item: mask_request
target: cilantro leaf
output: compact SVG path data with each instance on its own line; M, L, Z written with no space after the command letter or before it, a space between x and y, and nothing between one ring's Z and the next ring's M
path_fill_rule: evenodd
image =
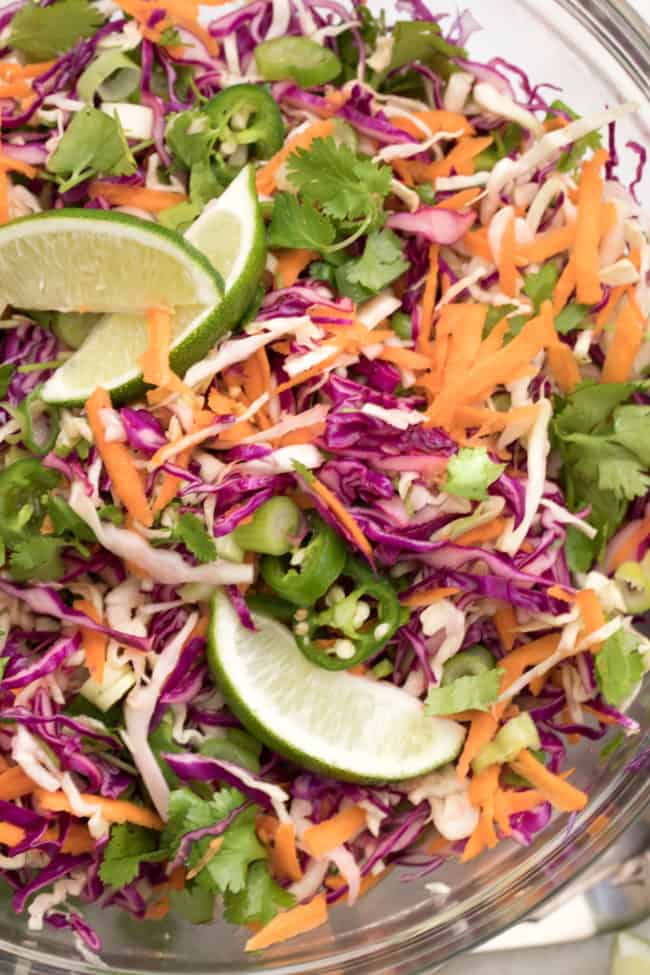
M108 886L119 889L132 882L138 874L141 863L154 861L163 859L163 854L157 848L158 837L154 831L127 822L112 827L109 841L105 848L99 874L101 881Z
M621 628L606 640L596 657L596 673L598 685L605 700L614 707L620 706L632 692L644 674L644 662L638 651L639 641L634 634Z
M558 160L557 167L560 172L569 172L575 168L589 150L597 151L602 145L602 140L599 132L593 131L575 141L568 150L563 153ZM571 120L577 120L581 117L564 102L558 99L551 103L550 109L568 115ZM551 119L555 117L555 112L551 111L546 118Z
M531 300L533 304L535 313L539 312L543 302L552 298L553 292L559 278L559 271L557 266L553 261L545 264L536 272L529 272L524 275L524 280L523 291Z
M189 883L180 891L170 891L169 895L172 909L185 919L194 924L206 923L212 921L214 917L215 895L197 884Z
M390 168L359 157L345 144L337 145L332 137L315 139L308 149L299 148L288 157L288 178L306 203L317 204L326 216L338 221L368 220L369 226L381 211L383 199L389 193L392 176Z
M70 50L80 40L91 36L103 22L104 18L98 8L86 0L60 0L47 8L30 1L16 13L12 19L8 43L13 49L22 53L28 62L46 61Z
M135 171L136 164L118 120L108 116L104 112L88 106L76 113L47 164L47 169L60 178L60 192L68 190L85 180L100 175L127 175Z
M177 162L189 169L194 165L208 158L218 137L218 132L212 124L208 114L198 108L181 112L171 116L166 128L165 139Z
M92 542L96 541L95 534L82 519L78 516L64 499L57 495L49 495L47 502L47 509L54 531L56 536L68 535L75 543ZM82 545L82 554L86 554L88 550Z
M223 835L223 842L216 853L197 874L197 883L216 893L230 891L237 893L245 888L248 868L255 861L265 859L267 855L266 850L257 837L255 826L258 809L254 806L249 806L235 818ZM190 866L196 866L202 858L210 841L210 836L194 844L189 860Z
M476 170L492 170L497 162L508 155L520 145L524 132L521 126L514 122L509 122L499 129L492 131L493 143L473 159Z
M573 330L581 327L586 318L590 312L589 306L576 303L571 303L566 305L556 318L555 323L556 330L561 334L567 334Z
M255 922L266 925L277 913L279 907L288 908L294 905L296 898L274 881L265 862L257 861L251 865L248 871L244 888L236 893L229 889L224 896L224 917L229 923L243 925Z
M303 248L320 251L332 244L336 235L333 223L311 205L299 202L293 194L281 193L276 198L267 237L269 245L277 247Z
M223 788L208 800L202 798L188 788L184 787L172 791L170 795L168 817L161 839L161 847L165 849L169 858L173 859L183 836L190 831L211 826L221 821L243 803L244 797L235 789ZM202 841L206 847L208 842Z
M15 544L9 558L9 572L14 580L26 582L30 581L49 582L59 580L65 573L65 567L60 553L66 543L62 540L50 535L42 535L34 533L27 535Z
M595 560L597 554L598 544L596 539L591 539L573 525L567 526L565 553L569 569L574 575L588 572Z
M630 451L638 456L646 467L650 469L650 406L630 405L620 406L614 413L614 435L617 443L625 447Z
M636 388L634 383L582 383L566 400L560 401L556 410L555 426L561 437L572 433L596 433L601 425L608 421L616 407L628 400Z
M390 67L390 71L416 61L420 61L432 67L435 73L446 79L457 69L451 59L455 57L465 57L466 53L463 48L450 44L442 38L440 25L433 21L398 21L393 28L393 46Z
M179 517L173 531L173 537L184 544L189 551L202 563L214 562L217 556L216 546L214 540L208 533L204 525L198 517L191 513L185 513Z
M429 689L428 695L424 706L425 714L432 716L437 715L452 715L468 709L487 710L498 698L501 678L503 671L495 667L480 674L460 677L446 685L433 687Z
M505 468L506 464L497 464L491 460L486 449L481 448L461 448L458 453L450 458L447 469L443 490L448 493L474 500L484 500L487 496L488 487L497 479Z
M403 256L399 239L391 230L385 229L380 231L374 231L367 238L363 255L348 268L347 279L352 282L360 284L372 292L378 292L406 271L409 265Z

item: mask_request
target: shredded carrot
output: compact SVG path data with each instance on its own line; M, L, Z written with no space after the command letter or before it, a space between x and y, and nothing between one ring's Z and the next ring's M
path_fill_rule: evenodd
M583 623L583 627L580 633L580 638L585 639L603 627L606 623L606 619L599 599L595 591L591 589L583 589L576 596L575 602L580 612ZM591 652L596 654L601 647L603 643L598 643L591 647Z
M109 799L91 794L81 793L80 798L81 802L93 808L87 815L89 816L97 809L103 818L112 823L123 823L128 822L148 828L160 831L164 828L164 824L158 815L150 809L125 800ZM36 788L34 794L37 806L44 811L55 812L65 812L73 815L77 815L65 793L61 791L49 792L40 788Z
M576 234L576 227L571 223L538 235L532 242L518 246L518 253L529 263L543 263L553 257L570 249L574 242Z
M442 159L428 165L427 170L429 179L433 180L439 177L451 176L452 170L459 175L472 175L474 171L474 158L490 146L494 137L486 136L477 138L467 137L461 138L454 148Z
M626 532L620 541L614 542L607 554L606 567L608 573L612 573L626 561L635 560L639 548L650 535L650 515L643 519L630 531Z
M174 191L150 189L145 187L126 185L97 180L90 183L88 193L91 199L102 197L113 205L133 207L153 213L159 213L187 200L186 194Z
M476 188L470 188L460 191L439 202L435 202L438 209L460 210L468 207L476 201L481 194L481 190Z
M459 593L459 589L455 587L440 587L418 592L400 598L401 605L415 609L423 607Z
M420 353L404 348L386 345L379 354L378 358L392 363L403 369L412 370L420 370L430 368L431 363L428 357Z
M245 951L253 951L263 949L277 943L282 942L314 929L327 922L328 914L326 895L321 893L317 895L307 903L278 914L246 943Z
M511 651L513 647L518 628L514 607L508 604L504 604L497 609L494 614L494 622L501 644L506 651Z
M473 806L482 806L490 796L494 795L499 785L500 765L491 765L482 772L473 776L468 787L468 797Z
M507 223L502 236L498 262L499 282L501 291L510 297L515 297L517 292L516 238L515 227L515 219L513 215Z
M144 915L144 920L150 921L155 920L155 921L162 920L169 912L171 905L170 900L166 893L158 900L156 900L147 905ZM167 885L160 885L166 889Z
M413 112L411 116L421 122L428 127L432 135L442 132L456 133L460 136L465 135L473 135L475 131L468 119L462 114L440 109L433 109L425 111ZM398 128L421 141L426 140L429 136L407 116L399 116L392 119L392 123Z
M23 98L32 94L32 88L26 81L20 80L0 85L0 99Z
M66 829L65 837L61 846L61 852L76 855L93 852L96 847L96 842L86 827L79 824L72 824ZM9 846L14 846L23 841L26 835L25 830L10 823L0 822L0 843ZM57 842L59 837L59 830L57 826L49 826L42 837L42 841Z
M316 439L324 433L326 425L323 421L287 433L273 441L273 445L276 447L295 445L307 443L313 444Z
M295 828L293 823L287 822L278 825L274 838L274 844L270 859L272 871L275 876L282 880L299 881L303 875L297 853L295 839Z
M596 326L594 330L594 335L599 335L605 325L607 325L610 316L614 314L616 307L627 291L627 286L621 285L611 289L610 295L606 303L596 317Z
M366 811L358 806L349 806L329 819L322 822L305 830L302 839L302 846L313 857L321 858L325 856L337 847L353 838L365 825L367 816Z
M111 409L111 400L109 394L102 387L97 387L86 403L86 411L96 447L111 479L113 489L132 517L148 527L152 524L153 518L143 486L140 473L135 466L130 451L123 443L107 441L101 416L102 409Z
M438 285L438 265L439 245L431 244L429 251L429 268L422 300L419 331L417 338L417 350L421 353L425 352L430 340Z
M15 159L9 155L0 151L0 166L8 171L17 172L31 179L35 178L38 174L38 170L33 166L27 163Z
M174 392L185 394L191 402L194 398L193 393L171 369L169 360L172 337L172 315L170 309L162 307L148 308L146 313L148 329L148 347L138 361L142 371L144 381L165 392Z
M0 772L0 799L7 801L13 801L31 793L37 786L24 771L20 765L14 765Z
M575 603L577 598L577 594L569 592L559 585L553 585L547 590L547 594L552 597L563 601L569 604Z
M81 630L85 662L92 678L96 683L101 684L103 679L108 638L105 634L82 626ZM73 604L74 608L84 613L97 623L101 623L101 616L90 601L85 599L76 599Z
M645 327L640 321L632 302L628 298L623 307L617 319L614 334L606 353L605 361L602 372L602 382L606 383L625 382L630 378L634 362L643 342Z
M574 248L576 267L576 289L578 302L591 305L600 301L602 292L599 277L599 253L601 209L604 185L600 171L608 157L606 150L599 150L583 166L579 187L577 219Z
M313 475L308 482L309 489L320 498L336 517L341 525L345 528L360 549L371 562L373 559L372 546L355 520L335 494Z
M567 304L569 299L575 288L576 282L575 257L572 255L569 259L555 287L553 294L553 310L555 315L559 314Z
M470 728L457 766L457 775L461 780L466 778L472 761L483 747L492 740L498 728L498 721L488 712L478 712L471 720Z
M219 53L219 44L206 29L202 27L198 20L198 4L193 0L165 0L158 5L166 14L165 18L153 27L148 23L151 15L151 4L145 0L116 0L118 6L138 21L143 38L159 43L166 28L176 26L183 27L204 44L208 54L214 57Z
M3 844L12 847L23 841L26 835L24 829L13 824L5 822L0 822L0 844Z
M176 496L180 487L182 482L180 478L176 476L164 471L161 480L155 499L152 506L152 513L155 515L166 508ZM175 465L179 467L186 468L189 461L190 451L182 451L175 459Z
M513 770L533 785L541 795L561 811L570 812L578 811L584 808L588 800L587 795L551 772L527 750L523 749L514 761L510 763Z
M542 305L540 316L540 327L548 337L548 360L550 368L562 392L567 393L572 392L581 381L580 372L572 349L562 341L555 328L553 307L550 301L545 301Z
M445 383L452 384L461 380L473 365L480 350L487 312L487 306L477 303L468 302L461 305L451 304L442 307L436 329L436 344L438 339L448 337L449 341L443 369Z
M461 241L462 246L466 249L471 256L480 257L490 264L494 264L494 259L488 238L488 234L487 227L483 227L475 231L467 231Z
M37 62L25 65L12 62L4 62L0 63L0 79L8 82L23 79L28 79L37 77L47 71L55 65L57 61L50 61L46 62Z
M317 252L302 248L300 249L284 249L275 253L277 264L275 270L275 276L277 287L286 288L293 286L301 273L317 256Z
M459 536L454 540L456 544L469 546L492 541L498 538L504 531L507 523L505 518L497 518L492 521L483 525L477 527Z
M315 123L308 128L288 140L281 150L277 153L263 166L256 172L256 186L259 194L270 196L276 188L276 178L279 171L289 156L299 148L307 149L316 138L325 138L333 134L334 128L332 120L328 119Z

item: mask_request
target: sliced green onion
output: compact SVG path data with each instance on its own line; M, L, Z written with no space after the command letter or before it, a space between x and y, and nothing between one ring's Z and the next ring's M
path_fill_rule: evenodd
M457 654L446 662L443 667L442 686L449 684L459 678L469 676L478 676L494 668L495 660L493 656L483 645L477 645Z
M493 741L484 746L472 762L472 768L475 773L479 774L492 764L503 764L514 760L522 749L536 750L541 748L541 744L535 723L528 713L522 713L505 724L496 735Z
M40 456L44 456L54 447L59 431L59 408L53 405L45 403L41 398L42 384L29 394L19 405L16 410L16 419L21 423L21 437L24 444L31 452Z
M255 49L255 59L258 70L264 80L270 81L293 80L303 87L321 85L334 80L340 73L342 69L341 61L331 50L310 39L302 37L286 36L262 42Z

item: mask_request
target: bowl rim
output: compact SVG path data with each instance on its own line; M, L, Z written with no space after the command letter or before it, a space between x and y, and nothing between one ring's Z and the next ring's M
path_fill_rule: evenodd
M511 868L475 894L462 900L462 915L453 901L394 935L381 937L378 930L371 940L314 958L311 951L298 949L284 962L269 952L258 966L256 957L242 957L240 964L223 967L191 967L191 960L177 975L349 975L389 975L398 971L403 975L429 975L439 966L493 938L554 898L563 887L580 877L650 805L650 780L643 780L623 766L576 819L536 848L521 864ZM646 98L650 99L650 27L626 0L555 0L556 4L575 19L604 47ZM16 971L28 972L30 962L41 975L58 975L61 971L82 975L105 975L108 965L70 956L70 947L62 944L57 955L21 944L15 944L0 938L0 958L15 958ZM147 968L109 965L114 975L147 975ZM530 881L543 865L547 880L531 892ZM445 947L445 957L431 961L432 940ZM650 729L639 737L637 752L650 747ZM499 923L494 924L495 907L499 906ZM341 940L351 940L353 935L343 935ZM172 968L165 968L166 975L172 975ZM370 927L380 928L381 920Z

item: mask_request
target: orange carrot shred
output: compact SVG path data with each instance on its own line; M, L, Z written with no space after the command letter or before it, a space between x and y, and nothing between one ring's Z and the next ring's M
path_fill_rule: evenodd
M643 342L645 328L641 323L632 302L628 298L618 316L613 337L606 353L605 361L602 372L602 383L617 383L626 382L630 377L635 359Z
M492 541L498 538L503 532L506 526L506 519L502 518L497 518L486 524L479 526L464 533L455 539L455 544L470 546Z
M96 683L101 684L103 679L108 638L105 634L82 626L81 630L85 662L92 678ZM84 613L97 623L101 623L101 616L90 601L85 599L76 599L73 604L74 608Z
M518 246L518 253L529 263L542 263L555 256L568 250L574 243L576 231L575 225L569 224L538 235L532 242Z
M612 545L607 557L606 568L608 573L612 573L626 561L635 560L638 549L643 542L650 536L650 516L646 516L632 530L627 532L620 540Z
M302 837L302 846L313 857L321 858L325 856L337 847L353 838L365 825L367 816L366 811L358 806L349 806L327 820L306 829Z
M481 193L480 189L473 188L469 188L464 190L459 191L443 200L436 203L436 208L441 209L460 210L468 207L477 200Z
M605 625L606 621L602 606L595 591L591 589L583 589L576 596L575 602L580 612L583 623L583 627L580 634L580 639L585 639L600 629ZM598 643L591 647L591 652L596 654L601 647L603 643Z
M320 926L327 921L328 913L327 903L325 894L320 893L307 903L278 914L246 943L245 950L250 951L259 950L300 935Z
M307 249L301 248L299 249L285 249L278 251L275 255L277 262L274 274L278 288L287 288L293 286L301 273L308 265L312 261L317 257L317 253Z
M99 810L103 818L112 823L121 823L128 822L148 828L161 831L164 825L159 816L150 809L126 800L109 799L91 794L81 793L80 797L81 801ZM62 791L50 792L39 788L34 790L34 794L37 806L44 811L55 812L65 812L72 815L76 815L67 796Z
M113 205L133 207L153 213L159 213L187 200L186 194L167 190L158 190L137 186L131 186L97 180L90 183L88 193L91 199L102 197Z
M533 785L538 792L558 809L565 812L574 812L583 809L588 800L587 795L551 772L527 750L523 749L514 761L510 763L513 770Z
M507 223L502 237L498 263L499 281L501 291L510 297L515 297L517 292L516 242L515 225L515 219L512 215Z
M498 728L498 721L488 712L476 712L476 716L472 718L469 731L457 766L457 774L460 779L465 779L468 774L471 762L481 750L495 735Z
M416 609L425 606L427 606L440 600L457 594L460 590L455 587L440 587L421 591L400 598L401 605Z
M507 603L495 610L494 621L501 644L506 651L512 650L517 632L517 621L514 608Z
M608 301L603 307L596 317L596 326L593 334L598 335L607 324L610 317L615 311L618 304L626 293L627 287L623 285L612 288Z
M555 287L553 294L553 310L556 316L563 310L575 288L576 282L575 257L572 255L566 265Z
M474 129L465 116L459 113L438 109L423 111L413 112L411 116L426 125L432 134L443 132L458 133L462 135L474 135ZM421 141L428 138L427 133L413 122L412 118L405 116L397 116L392 121L394 125Z
M121 442L107 442L101 415L102 409L111 409L111 400L109 394L102 387L97 387L86 403L86 411L96 447L111 479L113 489L133 518L148 527L152 524L153 518L143 486L140 474L127 447Z
M372 546L355 520L335 494L313 475L308 484L309 489L321 499L351 536L361 551L372 561L373 557Z
M31 793L37 786L24 771L20 765L14 765L0 772L0 799L7 801L13 801Z
M601 208L603 192L603 181L600 171L608 156L606 150L599 150L583 165L578 198L578 212L574 248L576 266L577 302L592 305L600 301L602 292L599 277L599 253Z

